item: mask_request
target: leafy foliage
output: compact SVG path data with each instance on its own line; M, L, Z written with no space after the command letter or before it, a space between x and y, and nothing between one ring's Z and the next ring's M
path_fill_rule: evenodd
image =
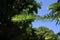
M60 1L58 0L58 2L52 4L47 8L52 11L48 14L42 17L44 20L48 20L46 19L53 20L57 20L57 23L60 23Z
M35 33L37 34L38 38L38 40L55 40L56 36L57 37L52 30L50 30L47 28L42 26L38 28L37 27Z
M51 5L48 7L49 10L52 9L56 11L58 10L59 7L60 9L60 3L55 3Z
M32 20L36 19L34 17L36 16L32 14L19 14L21 15L17 15L13 17L12 16L12 21L17 22L18 22L21 21L19 22L25 21Z
M31 23L32 23L32 21L34 21L36 18L41 18L44 19L43 17L37 16L34 14L34 12L37 13L38 11L37 10L38 10L38 8L41 8L41 3L38 3L35 0L0 0L0 40L45 40L47 37L48 39L52 39L52 33L55 36L55 34L47 28L45 28L44 27L40 29L39 27L38 29L34 29L34 28L32 28L32 24ZM48 33L48 32L50 32ZM49 34L50 33L50 34ZM55 37L54 38L55 38ZM40 39L41 38L41 39Z
M38 8L41 8L41 4L36 2L35 0L0 0L0 40L32 40L32 39L35 39L33 37L35 37L34 30L32 29L32 27L30 27L31 22L34 21L35 18L34 17L35 17L34 12L36 12L37 13L37 10ZM30 29L31 31L29 32L27 31L27 29ZM30 28L31 28L31 29ZM32 35L31 34L32 34ZM32 38L31 38L32 37Z

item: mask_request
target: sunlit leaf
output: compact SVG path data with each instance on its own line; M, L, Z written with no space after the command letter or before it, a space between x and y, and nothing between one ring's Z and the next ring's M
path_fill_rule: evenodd
M17 15L13 16L11 20L15 22L19 22L28 20L35 19L35 15L29 14L19 14L21 15Z
M48 8L49 10L52 9L56 10L60 7L60 3L53 3L55 4L51 4Z

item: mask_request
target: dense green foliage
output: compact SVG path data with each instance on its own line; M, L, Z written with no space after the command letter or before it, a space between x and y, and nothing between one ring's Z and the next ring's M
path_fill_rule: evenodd
M0 0L0 40L56 40L57 38L56 34L55 35L53 31L49 30L48 28L42 27L41 28L32 28L32 21L34 21L35 19L38 19L41 18L41 19L44 19L44 17L41 17L34 14L34 11L36 13L38 12L38 8L41 8L41 3L37 3L35 0ZM56 9L58 9L56 8L56 9L54 9L55 4L53 4L54 6L49 7L49 9L52 9L53 8L55 11L57 11ZM58 4L60 8L60 5L58 3L56 5ZM57 6L56 7L57 7Z
M42 26L42 27L37 28L35 32L37 34L38 38L38 40L55 40L56 36L57 37L52 30L50 30L47 28Z
M40 4L39 3L36 3L36 1L35 0L0 0L0 38L1 40L24 40L25 39L25 40L29 40L28 35L27 35L27 31L26 30L27 28L29 28L29 23L31 25L31 23L35 19L31 18L30 19L28 18L28 14L30 18L32 15L34 15L34 12L36 12L37 13L37 8L40 7ZM16 22L14 20L12 21L12 19L15 19L17 17L18 19L16 20ZM23 19L26 16L27 18L26 18L27 20ZM20 16L20 14L24 14ZM20 20L20 18L23 18ZM16 15L18 15L18 17ZM20 16L20 18L18 18ZM26 16L27 13L27 16ZM33 11L35 11L33 12ZM27 21L27 20L29 20ZM18 21L20 21L18 22ZM30 15L31 14L31 15ZM21 17L22 16L22 17ZM19 20L18 20L19 19ZM23 20L24 20L24 21ZM22 21L23 21L23 22ZM26 22L25 21L26 21ZM29 35L30 35L30 34Z
M36 35L34 34L34 29L32 29L32 26L31 26L32 24L31 24L32 21L34 21L35 18L34 19L35 15L34 14L35 11L37 13L37 9L42 7L40 7L41 5L40 3L37 3L35 0L0 0L0 40L37 40L37 38L35 39L34 37L36 37ZM30 29L30 30L27 29ZM27 31L28 30L28 31ZM30 30L31 30L31 31ZM30 32L29 31L30 31Z

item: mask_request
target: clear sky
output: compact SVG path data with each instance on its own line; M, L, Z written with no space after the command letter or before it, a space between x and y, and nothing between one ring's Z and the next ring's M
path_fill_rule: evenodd
M49 21L48 19L48 21L36 20L33 22L32 21L33 27L38 28L36 27L44 26L52 30L56 33L60 32L60 24L58 25L56 25L56 20L52 21ZM40 15L40 16L48 14L50 11L46 8L51 4L57 2L57 0L35 0L38 2L42 2L42 8L40 9L38 9L38 15Z

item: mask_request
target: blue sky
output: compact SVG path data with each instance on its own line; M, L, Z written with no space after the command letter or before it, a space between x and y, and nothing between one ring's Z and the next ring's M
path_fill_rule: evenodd
M60 24L58 25L56 25L56 20L52 21L49 21L48 19L48 21L36 20L35 21L31 23L34 24L32 26L36 28L42 26L44 26L52 30L56 33L60 32ZM42 16L48 14L50 12L47 7L51 4L57 2L57 0L35 0L38 2L42 2L42 8L40 9L38 9L38 15Z

